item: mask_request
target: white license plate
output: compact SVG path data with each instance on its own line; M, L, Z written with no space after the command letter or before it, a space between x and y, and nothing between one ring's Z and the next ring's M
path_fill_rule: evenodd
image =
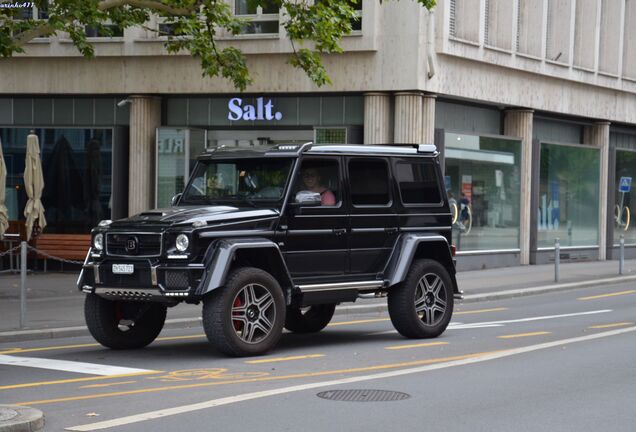
M112 267L112 273L117 274L133 274L134 272L134 265L132 264L113 264Z

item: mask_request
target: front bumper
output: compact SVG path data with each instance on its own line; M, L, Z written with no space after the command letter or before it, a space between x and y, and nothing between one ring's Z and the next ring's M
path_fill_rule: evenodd
M85 293L95 294L105 298L116 299L146 301L166 301L171 302L195 298L198 289L205 279L206 273L204 264L190 263L162 263L157 261L145 260L117 259L108 258L100 261L91 261L90 254L84 264L77 283L78 289ZM123 274L117 272L117 266L121 269L122 265L127 265L132 269L131 273ZM116 263L116 271L112 270Z

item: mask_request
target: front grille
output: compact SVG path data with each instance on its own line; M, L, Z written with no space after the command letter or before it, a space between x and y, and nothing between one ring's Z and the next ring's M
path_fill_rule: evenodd
M184 290L189 288L189 281L188 272L183 270L173 271L165 271L165 288L172 290Z
M162 238L161 234L151 233L107 233L106 238L106 250L108 255L115 256L129 256L144 257L159 256L161 253L161 248Z

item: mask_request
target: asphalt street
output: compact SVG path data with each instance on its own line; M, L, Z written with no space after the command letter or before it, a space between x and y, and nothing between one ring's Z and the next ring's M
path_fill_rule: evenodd
M177 430L272 431L291 430L331 431L410 430L489 431L601 430L634 431L633 395L636 388L636 290L630 281L541 295L458 305L449 329L439 338L430 340L406 340L395 332L386 313L337 316L327 329L315 335L285 334L276 350L264 357L231 359L212 351L199 328L165 330L157 341L141 351L115 351L104 349L88 337L0 343L0 403L28 405L44 411L48 430L172 431ZM338 396L337 390L362 390L345 394L362 399L385 395L406 399L387 401L346 401L318 398ZM372 390L400 393L379 393Z

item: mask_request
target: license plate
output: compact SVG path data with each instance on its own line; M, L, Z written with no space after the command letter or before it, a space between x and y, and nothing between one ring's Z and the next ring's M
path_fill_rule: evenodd
M113 264L112 267L112 273L117 274L133 274L134 272L134 265L132 264Z

